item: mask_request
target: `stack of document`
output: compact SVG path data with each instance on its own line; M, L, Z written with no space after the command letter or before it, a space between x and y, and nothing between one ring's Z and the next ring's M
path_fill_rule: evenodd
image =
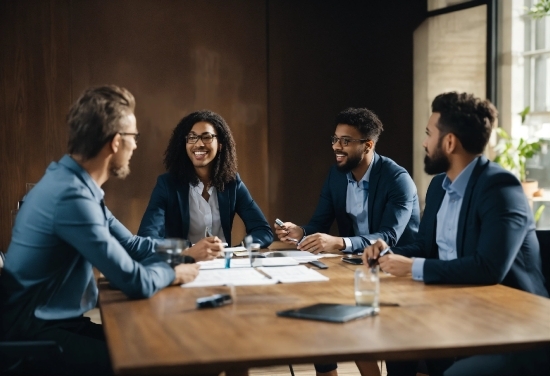
M257 268L261 271L251 268L217 269L205 270L201 270L195 281L180 286L186 288L195 287L216 286L231 285L235 286L258 285L264 285L275 284L280 282L285 283L323 281L328 281L329 279L316 271L308 268L302 265L295 266L275 267L265 267Z

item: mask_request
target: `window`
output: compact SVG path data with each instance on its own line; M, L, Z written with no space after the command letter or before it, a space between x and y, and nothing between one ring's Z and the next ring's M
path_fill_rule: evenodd
M509 69L504 69L500 71L505 77L501 78L503 99L509 98L511 102L500 101L499 111L505 114L503 127L510 131L514 138L535 139L546 140L541 152L526 162L527 178L537 180L540 188L544 188L544 197L533 198L533 210L536 211L542 205L546 206L537 225L538 228L550 228L550 154L547 149L550 144L550 16L536 19L526 13L539 0L507 0L502 3L505 8L502 12L503 52L502 60L505 67L508 59L506 42L511 52L509 58L510 64ZM518 114L528 106L530 111L523 125ZM511 31L507 42L505 27Z
M546 139L550 144L550 17L544 17L540 19L535 19L527 14L526 10L531 8L538 0L524 0L523 20L524 28L523 75L524 80L523 87L523 98L524 106L530 108L530 114L524 124L514 127L520 129L512 129L515 137ZM543 145L543 151L527 162L528 172L528 178L538 180L539 186L550 190L550 156L547 145Z

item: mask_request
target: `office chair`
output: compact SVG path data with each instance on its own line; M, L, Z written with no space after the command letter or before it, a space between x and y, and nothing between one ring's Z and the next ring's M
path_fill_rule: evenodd
M63 349L54 341L0 341L0 375L18 375L25 374L25 367L30 364L36 361L41 361L48 360L54 364L58 362L62 361L62 357ZM0 277L1 275L5 260L5 254L0 250ZM44 370L46 374L49 370Z
M550 292L550 230L536 230L536 234L539 242L540 248L540 252L542 264L542 272L545 278L545 286L548 292Z

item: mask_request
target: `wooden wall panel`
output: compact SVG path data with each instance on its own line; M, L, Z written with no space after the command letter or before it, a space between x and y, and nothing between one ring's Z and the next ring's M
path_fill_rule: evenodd
M70 103L70 85L68 43L68 2L61 0L30 0L26 1L0 0L0 144L0 250L6 250L11 237L11 211L26 192L25 184L38 182L51 161L59 158L65 152L67 140L65 122L65 115Z
M141 139L131 162L132 174L124 181L110 180L105 185L107 204L116 217L132 231L136 232L158 175L164 172L162 158L172 130L182 117L193 111L207 108L219 113L229 124L236 140L239 160L239 172L260 207L267 213L267 83L266 72L265 3L256 1L175 1L123 0L114 2L74 0L71 4L71 48L73 91L78 92L91 85L110 83L124 86L136 96L136 116ZM236 242L242 238L242 226L238 225L234 231Z
M413 76L412 71L413 44L412 33L426 15L426 0L394 1L384 0L337 2L278 0L269 2L268 13L269 63L269 123L270 203L271 223L275 216L285 220L303 224L309 220L317 203L322 185L334 158L329 139L335 128L334 119L338 112L348 107L368 107L380 117L385 129L376 148L378 152L393 159L412 173Z
M72 102L90 85L113 83L126 87L136 95L138 128L143 136L131 162L132 174L124 181L110 180L105 186L107 205L131 231L136 232L157 177L163 171L162 158L172 129L183 116L194 110L208 108L219 113L228 121L236 137L241 175L271 224L275 217L300 223L306 222L313 212L322 183L333 160L329 139L334 130L333 120L337 112L348 106L366 106L380 116L386 128L377 149L411 171L412 164L412 32L425 16L426 0L391 2L383 0L339 2L272 0L197 1L189 0L85 0L0 0L0 141L2 145L0 152L0 221L1 249L5 250L10 237L10 212L24 193L26 182L37 182L50 161L58 159L67 150L65 116ZM236 240L242 232L242 224L235 229Z

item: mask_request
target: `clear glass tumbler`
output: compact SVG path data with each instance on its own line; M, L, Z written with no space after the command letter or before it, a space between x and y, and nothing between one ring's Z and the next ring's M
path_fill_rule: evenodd
M369 306L373 308L375 312L379 312L379 292L380 288L379 281L379 269L378 265L372 266L374 267L364 266L358 267L355 272L355 297L356 305L361 306Z
M160 241L156 244L155 251L159 256L162 260L166 262L173 267L181 263L181 257L182 253L187 247L187 241L183 239L175 238L167 238Z

